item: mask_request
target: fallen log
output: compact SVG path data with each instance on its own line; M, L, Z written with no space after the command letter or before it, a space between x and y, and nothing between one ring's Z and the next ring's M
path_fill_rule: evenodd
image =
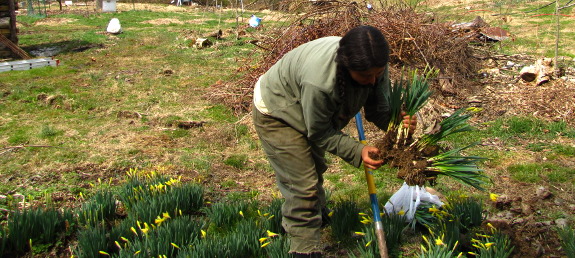
M527 66L523 68L520 72L520 78L527 82L531 82L535 81L537 86L539 86L545 83L550 81L552 77L553 67L553 60L550 58L544 58L542 59L538 59L534 65Z

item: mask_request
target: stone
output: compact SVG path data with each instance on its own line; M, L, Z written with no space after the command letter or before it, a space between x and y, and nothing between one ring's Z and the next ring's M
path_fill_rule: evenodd
M542 199L546 199L553 195L552 194L546 187L542 186L541 186L537 188L536 193L537 196Z
M563 228L567 226L568 226L568 222L567 219L561 218L560 219L556 219L555 222L555 223L558 227Z

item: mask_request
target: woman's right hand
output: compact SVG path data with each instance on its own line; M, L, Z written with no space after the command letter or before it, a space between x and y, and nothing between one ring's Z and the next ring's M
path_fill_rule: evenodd
M370 157L370 153L376 154L380 153L379 149L373 146L369 146L367 145L363 147L361 155L365 167L372 170L378 169L379 167L383 165L383 160L375 160Z

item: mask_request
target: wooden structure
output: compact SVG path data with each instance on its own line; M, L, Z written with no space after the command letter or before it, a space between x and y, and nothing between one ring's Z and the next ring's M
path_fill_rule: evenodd
M18 31L16 25L16 10L18 10L18 4L17 0L0 0L0 38L2 38L2 41L0 41L0 58L14 57L19 56L21 57L21 53L16 53L19 51L14 51L14 49L19 49L17 46L18 40L17 33Z

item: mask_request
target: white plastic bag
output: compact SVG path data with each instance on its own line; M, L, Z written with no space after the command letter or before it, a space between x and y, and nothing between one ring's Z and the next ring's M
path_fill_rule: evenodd
M122 28L119 19L115 18L112 18L109 23L107 28L107 32L113 34L118 34L122 32Z
M438 196L430 193L423 187L417 186L410 186L404 182L402 186L389 200L386 204L384 208L387 213L398 213L402 211L405 212L406 220L410 223L413 219L417 208L422 202L426 202L430 203L435 204L439 207L443 205Z

